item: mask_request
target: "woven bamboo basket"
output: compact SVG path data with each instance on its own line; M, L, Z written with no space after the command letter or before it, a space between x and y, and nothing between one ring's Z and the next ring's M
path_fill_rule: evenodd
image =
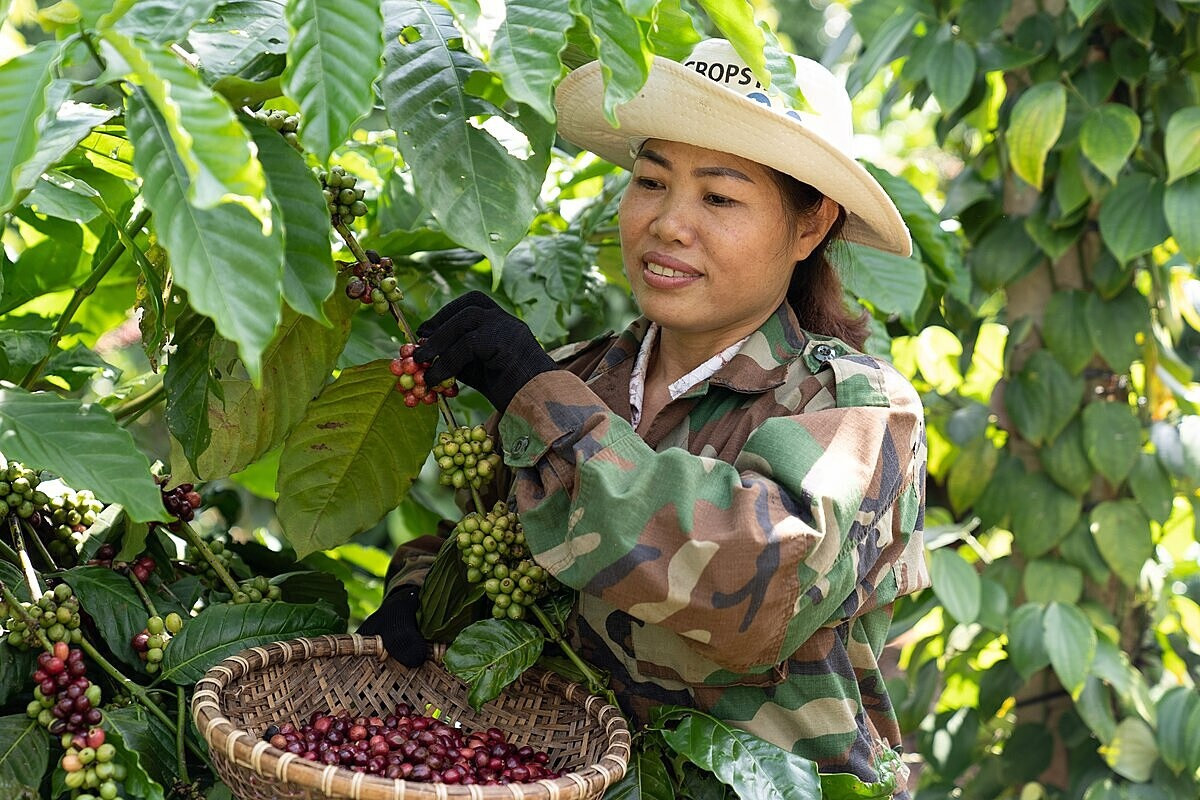
M194 687L192 717L208 744L215 771L240 800L322 800L327 797L360 800L441 800L445 798L471 798L475 800L594 800L625 774L630 753L630 734L620 711L580 686L545 670L531 669L477 713L467 703L467 688L440 665L445 646L434 645L430 659L418 669L409 669L388 657L378 637L351 634L292 640L248 649L212 667ZM529 745L548 754L552 770L568 770L562 777L500 786L434 784L383 778L312 762L269 745L261 736L269 725L307 720L311 713L344 710L356 715L388 714L401 701L415 708L437 708L443 717L474 731L496 726L517 746Z

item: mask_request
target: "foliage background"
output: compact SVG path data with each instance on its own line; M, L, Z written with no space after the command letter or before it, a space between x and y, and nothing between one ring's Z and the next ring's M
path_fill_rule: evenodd
M344 299L334 262L351 258L344 237L331 237L314 167L340 164L367 184L369 213L352 231L362 244L393 257L413 321L470 287L484 289L527 320L547 347L622 326L632 313L615 248L614 210L623 175L554 139L551 89L566 69L598 56L610 71L609 109L638 88L651 53L679 56L702 34L724 34L748 53L767 47L759 67L787 91L776 44L825 60L847 77L870 161L903 210L918 251L912 260L844 248L846 288L873 316L872 351L889 356L924 394L930 437L928 547L935 588L897 606L892 692L906 730L918 797L1194 798L1200 767L1200 575L1195 513L1200 462L1195 371L1200 365L1197 216L1200 211L1199 4L1185 0L777 0L579 0L480 4L467 0L253 0L117 3L10 0L0 56L0 208L5 210L0 279L0 450L125 508L125 520L108 531L127 552L183 545L147 523L164 519L149 464L202 484L207 504L197 529L233 538L244 574L293 575L288 604L333 595L351 629L375 606L391 546L459 515L424 461L439 419L433 412L404 415L385 368L402 336L396 324ZM260 107L302 112L302 156L246 113ZM0 641L0 701L20 712L27 664ZM455 404L463 422L481 421L487 408L467 393ZM24 779L9 756L0 761L0 781Z

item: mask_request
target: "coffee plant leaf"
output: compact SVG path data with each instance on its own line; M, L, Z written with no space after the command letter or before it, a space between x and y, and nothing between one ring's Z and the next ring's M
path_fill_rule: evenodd
M23 165L34 157L38 147L38 122L48 110L46 92L51 80L50 64L58 57L60 42L45 41L26 52L8 60L0 66L0 111L8 122L0 135L0 213L7 212L36 181L38 174L21 173ZM20 173L25 183L14 181Z
M1077 606L1059 602L1053 602L1046 606L1043 616L1043 643L1049 656L1052 667L1065 688L1075 696L1082 687L1096 652L1096 633L1088 617Z
M0 560L0 581L21 600L27 602L31 601L31 594L23 572L20 567L7 561Z
M188 622L165 649L160 678L186 687L199 680L208 669L225 658L248 648L288 639L344 633L346 622L327 604L300 604L274 602L270 603L226 604L210 606Z
M131 643L132 638L145 628L149 613L142 604L139 595L130 583L131 578L102 566L79 566L63 572L59 575L73 590L83 608L92 618L103 639L113 653L124 663L141 668L141 662Z
M1137 462L1142 448L1142 428L1133 410L1124 402L1093 402L1085 406L1081 414L1083 446L1089 460L1098 473L1115 486L1124 481Z
M324 601L333 607L338 616L345 620L349 618L350 613L347 588L345 583L331 573L321 570L301 570L274 575L270 579L270 583L280 587L282 597L291 603L305 604Z
M1126 717L1118 723L1111 741L1098 749L1112 770L1122 777L1137 783L1144 783L1150 779L1153 766L1159 755L1154 733L1146 722L1137 717Z
M1200 175L1193 174L1167 186L1164 195L1164 214L1172 235L1184 256L1194 263L1200 260L1200 233L1189 222L1196 219L1200 212Z
M138 36L157 45L182 40L195 23L209 19L213 10L218 4L218 0L137 0L111 26L128 36Z
M960 623L969 624L976 620L980 611L982 598L980 577L973 566L966 562L956 549L949 547L942 547L930 552L930 574L934 592L944 605L947 611Z
M238 80L238 76L256 63L271 63L275 60L281 60L286 53L289 34L284 18L285 3L273 0L234 0L220 4L220 14L192 26L187 37L188 49L199 57L199 69L206 78L214 82L214 88L220 92L222 79ZM279 79L277 75L268 79L276 85L271 97L281 93L278 87Z
M1135 112L1127 106L1113 103L1106 103L1089 112L1083 122L1080 132L1080 144L1083 155L1113 183L1117 183L1117 177L1135 148L1141 133L1141 122Z
M50 470L72 487L87 487L102 501L120 503L135 521L170 520L162 505L159 489L151 477L149 460L136 446L129 432L118 425L110 413L99 406L46 393L31 393L15 388L0 388L0 453L10 460L18 460L32 467Z
M189 200L190 177L170 133L173 128L149 101L144 90L137 89L128 102L127 122L130 138L135 144L134 163L143 179L143 196L152 213L159 241L170 256L174 281L187 291L191 306L213 320L220 335L236 343L243 363L253 382L261 381L262 353L273 337L280 319L284 249L281 230L274 224L266 234L261 221L242 205L227 202L204 209ZM244 138L244 130L234 122Z
M1086 323L1087 294L1077 290L1062 290L1054 293L1048 300L1041 331L1046 346L1055 357L1072 375L1079 375L1091 360L1094 350Z
M50 749L49 734L37 721L23 714L0 717L0 784L8 782L23 790L30 789L36 794L49 761Z
M651 723L651 727L660 731L664 741L676 753L714 775L741 797L751 797L761 800L808 800L822 795L816 764L705 713L688 709L676 719L666 715Z
M931 270L934 277L943 281L952 283L958 279L963 266L961 244L954 234L942 228L940 215L931 208L923 196L911 183L884 170L864 163L863 165L895 201L909 230L914 244L920 253L920 260Z
M277 485L279 493L278 514L283 533L301 559L314 551L338 546L375 523L403 499L428 456L437 422L436 406L423 404L407 409L395 387L396 377L390 372L387 361L381 360L346 369L314 400L284 442Z
M302 417L313 397L319 394L349 336L354 312L361 305L337 291L324 305L324 315L333 325L326 326L287 307L283 308L279 327L262 354L262 382L257 389L245 374L224 371L219 381L220 395L208 399L207 412L211 438L208 448L196 459L196 475L206 479L225 476L240 471L280 445L290 430ZM216 348L210 369L228 364L232 356L226 349ZM194 347L185 341L180 348Z
M164 800L164 790L162 784L148 773L148 765L153 755L166 762L159 762L158 767L166 767L176 761L170 749L174 741L174 732L162 725L158 735L161 744L152 750L141 749L148 745L147 737L140 736L131 741L125 741L125 727L115 723L108 726L106 740L114 745L116 752L114 763L123 765L125 769L124 788L127 793L142 800ZM167 756L163 759L163 744L167 745Z
M105 123L118 113L116 109L109 109L64 98L51 104L43 120L36 151L31 158L22 165L17 181L17 186L27 186L64 158L97 127ZM48 92L53 92L57 85L53 83Z
M171 786L179 777L176 767L177 759L174 747L175 732L158 718L148 713L137 703L126 706L106 710L105 715L106 728L118 731L125 749L137 758L139 766L151 780L162 786Z
M1065 86L1055 81L1036 84L1021 94L1012 110L1006 141L1013 171L1030 185L1039 190L1043 187L1045 164L1048 154L1059 139L1065 123L1067 102Z
M1153 555L1154 545L1149 521L1137 503L1132 498L1100 502L1090 512L1090 530L1100 553L1114 574L1127 586L1137 586L1143 564Z
M1166 766L1177 774L1187 770L1194 771L1200 768L1200 697L1194 690L1181 686L1176 686L1167 690L1157 703L1156 739L1161 757Z
M331 324L325 314L323 306L334 290L336 276L329 243L329 212L320 183L300 154L275 131L262 124L253 124L249 126L267 177L267 192L282 224L285 249L284 255L283 296L286 303L294 310L327 326Z
M924 266L920 261L887 253L880 250L847 242L846 249L851 255L842 265L842 275L845 286L858 297L884 312L910 318L914 315L924 295L926 288L926 275Z
M500 695L504 689L536 662L543 649L544 637L538 628L518 620L487 619L472 624L459 633L444 655L444 664L449 672L470 686L468 701L474 710L478 710L486 703Z
M1026 603L1015 610L1009 622L1007 651L1014 667L1023 680L1028 680L1034 673L1050 664L1049 654L1046 650L1044 642L1043 605L1036 603Z
M421 587L418 619L423 635L431 641L451 642L468 625L480 618L476 603L484 594L483 583L469 584L466 579L466 567L459 555L455 539L451 536L443 542Z
M548 166L554 127L526 106L516 116L506 115L488 101L468 93L465 87L472 74L487 67L465 49L452 15L437 5L413 0L384 0L384 66L382 76L382 93L388 121L397 134L397 144L412 174L419 197L448 235L463 246L484 254L492 265L494 285L498 285L505 256L528 232ZM527 139L528 158L515 157L492 133L463 122L463 118L495 118L516 128ZM640 39L637 25L631 20L635 44ZM613 13L625 14L616 5Z
M607 790L604 796L605 800L675 800L676 796L665 764L657 751L649 749L639 749L632 753L624 776Z
M30 686L30 677L36 667L37 651L32 649L26 650L19 649L10 645L7 636L0 638L0 707L4 707L11 701L26 694ZM6 584L13 588L7 579L4 579Z
M1164 241L1171 234L1164 212L1164 185L1153 176L1143 173L1127 173L1122 175L1113 189L1102 201L1099 216L1099 226L1105 245L1122 265L1147 252Z
M821 796L822 800L887 800L893 797L902 775L907 775L907 770L898 754L892 750L882 750L873 762L879 780L869 783L850 773L823 773L819 775L822 791Z
M521 0L506 3L505 19L498 29L490 50L490 66L500 77L505 90L509 97L530 107L548 121L553 122L556 117L552 90L564 72L559 56L567 43L566 33L574 21L568 4L543 0Z
M1088 294L1085 306L1085 315L1088 331L1096 351L1116 373L1126 372L1132 363L1140 357L1139 333L1149 324L1150 314L1145 298L1135 288L1127 287L1112 299L1106 300L1098 294Z
M285 16L291 36L288 46L287 63L283 76L284 93L298 104L301 114L300 139L322 164L327 161L331 153L349 137L351 125L371 111L373 98L373 82L379 74L383 44L378 32L383 28L378 0L299 0L286 5Z
M208 317L186 310L175 323L174 340L178 343L170 361L170 367L163 375L163 385L167 395L165 415L167 426L173 438L180 443L193 472L198 472L197 459L208 447L212 438L208 410L212 377L211 345L215 334L214 324Z

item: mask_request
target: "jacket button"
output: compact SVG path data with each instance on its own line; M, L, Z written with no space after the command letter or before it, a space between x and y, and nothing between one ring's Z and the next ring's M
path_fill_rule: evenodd
M827 344L818 344L813 351L813 356L818 362L825 363L836 357L836 350L831 346Z
M519 457L523 455L528 448L529 442L529 438L526 436L521 436L514 442L512 447L507 449L507 455L514 457Z

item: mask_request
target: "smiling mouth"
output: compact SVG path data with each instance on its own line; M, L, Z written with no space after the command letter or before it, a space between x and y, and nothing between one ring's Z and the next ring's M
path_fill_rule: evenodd
M668 278L678 278L699 277L697 273L678 270L656 263L652 261L646 261L645 266L646 270L652 274Z

